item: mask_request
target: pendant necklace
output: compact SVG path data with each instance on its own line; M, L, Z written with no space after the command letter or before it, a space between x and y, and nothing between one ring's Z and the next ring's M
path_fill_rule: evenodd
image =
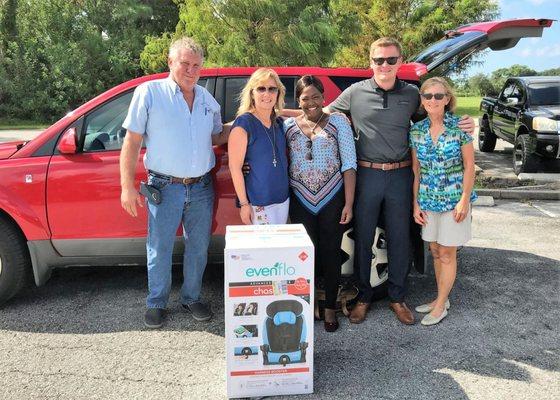
M315 130L323 118L325 114L326 113L322 112L321 116L313 126L313 128L309 122L308 118L305 115L303 119L308 127L311 129L311 136L315 136Z
M261 120L261 123L268 139L269 139L270 143L272 147L273 156L273 160L272 161L273 167L277 167L276 148L275 125L273 121L271 121L272 133L272 140L271 138L267 128L266 127Z

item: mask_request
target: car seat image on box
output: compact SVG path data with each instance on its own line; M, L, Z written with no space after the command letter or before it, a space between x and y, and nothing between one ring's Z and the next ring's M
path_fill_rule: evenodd
M267 316L264 322L263 331L263 344L261 347L264 365L280 364L284 366L291 363L301 363L306 362L306 350L308 346L306 339L307 331L304 318L302 314L303 308L302 304L295 300L281 300L273 302L268 305L266 310Z

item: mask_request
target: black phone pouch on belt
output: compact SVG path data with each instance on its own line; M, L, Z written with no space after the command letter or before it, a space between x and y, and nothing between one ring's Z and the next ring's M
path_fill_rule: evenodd
M140 193L145 196L149 203L156 205L160 204L162 200L161 191L155 187L146 183L147 182L141 182L140 189Z

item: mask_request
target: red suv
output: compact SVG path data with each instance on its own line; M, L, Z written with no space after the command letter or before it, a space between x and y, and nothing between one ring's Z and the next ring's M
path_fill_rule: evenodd
M120 206L119 154L125 132L122 126L134 88L142 82L167 76L160 74L135 79L110 89L68 114L31 141L0 144L0 269L0 304L20 291L27 275L32 273L36 284L41 285L47 281L53 268L72 266L145 264L146 213L143 207L138 218L131 218ZM528 19L475 24L459 28L415 57L399 70L399 78L418 84L422 76L480 49L488 47L495 50L514 46L522 36L541 36L543 28L551 25L552 21ZM210 252L211 259L221 259L223 255L223 237L226 225L240 223L234 200L235 196L228 168L226 146L215 148L217 162L214 171L217 196L213 226L213 240ZM286 98L287 107L296 108L294 86L300 75L311 74L319 76L325 86L326 103L332 102L349 84L371 77L369 69L294 67L275 68L287 89ZM219 68L204 70L199 83L210 91L221 105L224 121L232 120L238 105L238 93L255 68ZM372 267L372 285L382 290L387 278L383 235L376 239ZM347 233L342 248L348 254L342 272L350 273L352 262L352 236ZM139 157L135 183L145 178L145 172ZM182 243L178 237L176 252L182 255Z

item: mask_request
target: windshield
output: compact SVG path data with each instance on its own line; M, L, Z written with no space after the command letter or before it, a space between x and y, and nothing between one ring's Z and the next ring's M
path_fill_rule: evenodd
M470 44L474 44L482 41L486 34L482 32L474 31L467 32L443 39L433 44L419 54L411 58L408 62L415 62L422 63L428 66L428 67L441 56L447 54L451 55L451 54Z
M551 83L531 84L528 86L529 90L529 94L531 101L531 105L539 106L540 105L560 105L560 83L549 82Z

